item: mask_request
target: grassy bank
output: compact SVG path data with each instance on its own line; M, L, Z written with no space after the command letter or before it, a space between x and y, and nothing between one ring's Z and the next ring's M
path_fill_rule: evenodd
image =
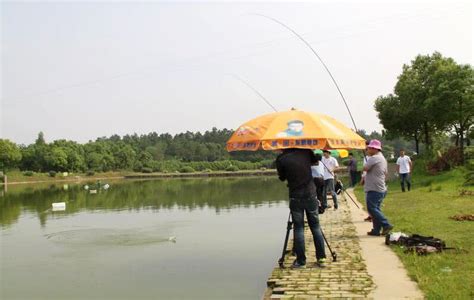
M89 175L85 173L69 173L66 177L59 173L54 177L50 177L49 173L40 173L36 172L29 176L25 175L25 172L17 171L12 171L7 173L8 184L12 184L22 182L28 183L41 182L71 181L80 180L92 180L102 178L112 178L123 177L126 175L133 174L133 172L125 172L127 171L119 172L106 172L96 173L93 175Z
M404 253L402 249L393 247L407 269L410 277L418 283L428 299L474 299L474 221L455 221L449 217L460 214L474 214L474 196L461 195L462 190L473 190L473 187L463 186L465 170L457 169L439 175L431 176L417 171L413 176L413 191L402 193L398 180L389 183L389 191L384 203L383 211L394 226L394 231L400 231L408 234L417 233L423 235L438 237L446 241L448 247L457 247L458 251L448 250L440 254L433 254L426 256ZM364 200L362 188L358 187L355 192L359 200Z

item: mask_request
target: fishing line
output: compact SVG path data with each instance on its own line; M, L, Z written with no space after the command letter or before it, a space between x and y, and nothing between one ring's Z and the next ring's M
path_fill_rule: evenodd
M272 108L275 112L278 112L276 108L265 98L262 94L246 81L241 78L235 74L228 74L231 76L245 84L245 85L251 89Z
M308 47L309 47L312 52L318 59L324 67L328 73L337 89L343 101L351 119L355 130L358 131L358 130L351 112L349 108L345 98L336 81L329 69L321 58L309 43L293 29L282 22L272 17L267 16L262 14L250 14L253 15L263 17L273 21L279 24L285 28L290 31L295 35ZM360 208L355 201L350 195L347 191L345 191L346 193L356 206L358 208ZM324 167L329 170L327 166L323 163ZM365 158L365 154L364 152L364 156Z
M253 15L263 17L273 21L279 24L285 28L290 31L300 39L312 52L318 59L328 73L336 87L343 101L352 121L354 128L357 132L358 130L351 112L349 108L345 98L335 79L329 69L321 58L318 54L308 42L300 35L294 30L290 27L288 26L284 23L272 17L267 16L262 14L257 14L253 13L255 14L250 14Z

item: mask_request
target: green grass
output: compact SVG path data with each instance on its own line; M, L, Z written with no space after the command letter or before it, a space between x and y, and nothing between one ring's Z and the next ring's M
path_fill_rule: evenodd
M415 172L412 179L413 184L412 191L403 193L402 192L398 181L390 182L388 195L384 201L383 211L391 223L395 226L394 231L399 231L409 234L416 233L443 239L449 247L454 247L459 250L447 250L442 253L432 254L425 256L404 253L397 245L392 247L402 261L408 271L410 277L417 282L428 299L474 299L474 221L455 221L448 217L458 214L474 214L474 196L459 196L462 189L473 190L473 187L463 186L465 170L458 169L434 176L426 175L421 172ZM357 187L356 192L357 197L365 202L362 187Z

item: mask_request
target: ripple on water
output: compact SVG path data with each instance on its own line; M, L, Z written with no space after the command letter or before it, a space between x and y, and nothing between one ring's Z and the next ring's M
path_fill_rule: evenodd
M117 229L95 228L88 229L81 229L69 230L46 234L45 237L49 240L53 242L65 245L82 246L135 246L177 241L174 237L159 231L157 231L138 229Z

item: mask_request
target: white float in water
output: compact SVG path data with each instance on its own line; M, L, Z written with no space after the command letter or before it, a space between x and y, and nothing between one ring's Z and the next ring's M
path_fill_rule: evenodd
M168 240L175 243L176 241L176 237L174 236L172 236L168 238Z
M90 192L89 190L90 194L97 194L97 190L90 190Z
M60 202L58 203L52 203L52 211L65 211L66 207L66 203L64 202Z
M109 189L110 185L109 184L105 184L103 187L104 191L105 190Z
M88 190L89 188L88 184L87 186L86 184L84 187L85 190Z

